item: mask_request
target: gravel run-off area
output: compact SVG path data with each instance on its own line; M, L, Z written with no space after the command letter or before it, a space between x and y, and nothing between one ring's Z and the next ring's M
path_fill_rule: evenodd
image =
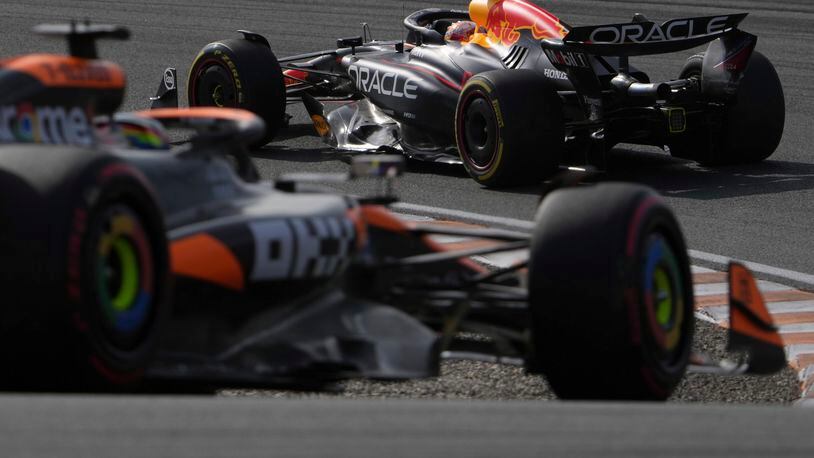
M549 400L556 399L542 376L527 375L522 368L489 363L466 361L447 361L442 364L442 375L436 378L398 382L385 382L361 380L348 381L336 386L335 390L323 392L309 392L266 390L220 390L220 396L259 396L277 398L341 397L352 398L411 399L529 400ZM742 376L724 377L701 374L688 374L669 402L684 403L788 404L801 396L796 374L788 367L780 373L770 376ZM725 356L726 331L709 323L697 321L696 330L696 344L699 350L716 357Z

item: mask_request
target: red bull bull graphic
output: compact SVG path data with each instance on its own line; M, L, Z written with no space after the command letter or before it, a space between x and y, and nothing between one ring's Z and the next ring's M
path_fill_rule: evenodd
M538 6L524 0L472 0L469 10L472 20L485 29L489 40L509 47L518 41L522 30L529 30L534 39L540 40L548 38L563 38L567 32L566 28L561 25L558 18Z

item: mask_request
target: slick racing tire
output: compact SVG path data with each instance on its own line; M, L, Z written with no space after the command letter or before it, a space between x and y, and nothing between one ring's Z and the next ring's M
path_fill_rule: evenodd
M270 143L284 123L286 104L286 93L283 74L276 57L269 47L262 43L243 39L229 39L208 44L202 50L192 64L187 85L189 106L215 106L248 109L262 118L266 125L266 132L262 140L253 146L258 147Z
M568 399L602 399L663 400L669 397L685 373L688 364L694 328L693 295L689 263L684 240L676 219L657 194L645 187L626 184L607 183L589 187L558 190L546 197L538 211L530 252L529 291L533 346L528 365L532 372L543 373L557 396Z
M3 311L0 385L8 389L86 391L131 389L135 387L154 355L163 326L168 318L170 280L168 248L162 216L148 184L138 172L124 163L99 153L83 150L61 150L38 147L27 151L4 151L0 167L0 190L19 196L25 207L6 201L0 205L0 217L6 224L0 229L2 240L22 247L17 251L9 250L1 282L8 299Z
M473 76L465 85L457 103L455 118L455 138L460 157L469 175L478 182L488 187L502 187L522 185L540 182L557 171L564 148L564 128L561 101L555 89L533 70L495 70Z
M697 122L681 137L668 145L673 156L695 160L704 165L727 165L759 162L771 156L779 145L784 130L785 118L785 105L783 89L775 68L763 54L755 51L752 55L739 85L737 94L724 110L719 129L710 128L708 122ZM688 58L679 78L701 78L704 54L698 54Z

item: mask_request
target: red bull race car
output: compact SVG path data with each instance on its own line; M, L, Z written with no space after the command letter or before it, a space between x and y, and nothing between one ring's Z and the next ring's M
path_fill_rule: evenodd
M437 376L442 359L470 359L525 366L532 373L544 373L558 396L572 398L666 399L688 369L727 374L775 372L786 365L782 345L750 273L736 264L731 268L731 345L748 355L741 363L711 361L693 352L693 290L685 243L673 213L653 191L637 185L607 183L554 189L543 198L532 234L411 223L386 208L393 196L352 197L314 188L313 179L394 178L400 171L402 156L357 157L350 176L289 176L273 182L260 181L246 147L264 137L263 120L246 110L197 108L114 114L123 97L125 78L120 66L96 58L96 39L128 37L126 28L74 23L38 27L38 32L68 38L72 56L38 54L0 60L0 287L4 293L0 308L0 388L19 390L100 390L155 386L193 387L244 386L317 388L340 380L358 377L393 380ZM472 256L527 249L529 260L506 268L489 269L473 261ZM491 242L470 249L446 250L433 236L477 237ZM188 143L170 145L167 128L195 131Z
M527 0L472 0L467 11L425 9L405 17L406 40L374 41L366 24L363 36L337 40L339 48L277 59L266 37L242 30L243 38L217 41L205 46L192 64L187 87L189 106L223 106L250 109L267 121L266 142L287 122L286 103L304 103L319 135L331 146L344 150L372 152L401 152L412 158L461 164L481 184L495 187L537 182L555 173L563 163L605 166L608 149L620 143L662 146L674 156L712 165L754 162L768 158L778 146L784 129L785 107L781 83L769 59L754 50L758 38L737 28L747 14L726 14L670 20L659 25L639 14L629 23L574 27ZM673 80L655 82L629 62L631 57L687 50L707 44L707 51L691 56ZM176 103L170 94L161 104Z

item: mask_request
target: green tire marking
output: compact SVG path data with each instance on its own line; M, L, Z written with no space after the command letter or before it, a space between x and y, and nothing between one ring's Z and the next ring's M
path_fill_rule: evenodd
M655 290L656 294L657 306L656 316L658 323L664 327L669 324L673 309L672 292L672 285L668 273L662 268L658 268L654 274Z
M117 294L113 299L112 304L115 311L122 312L128 310L135 301L138 293L139 279L139 272L137 256L132 246L126 239L119 237L113 243L113 247L119 257L122 276L121 285Z

